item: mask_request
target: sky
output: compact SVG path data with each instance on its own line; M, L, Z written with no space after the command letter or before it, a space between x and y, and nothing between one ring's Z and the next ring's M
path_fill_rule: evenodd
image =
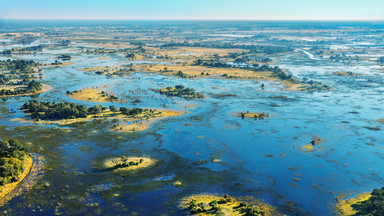
M193 20L384 20L384 0L0 0L0 18L21 19L118 19L141 20L178 20L182 19Z

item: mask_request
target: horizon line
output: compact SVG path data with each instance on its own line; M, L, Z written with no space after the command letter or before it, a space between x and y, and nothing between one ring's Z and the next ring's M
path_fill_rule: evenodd
M109 18L103 19L73 18L1 18L0 16L0 20L54 20L61 21L59 20L65 21L69 20L78 21L384 21L384 19L181 19L128 19L124 19L126 18L118 19L107 19Z

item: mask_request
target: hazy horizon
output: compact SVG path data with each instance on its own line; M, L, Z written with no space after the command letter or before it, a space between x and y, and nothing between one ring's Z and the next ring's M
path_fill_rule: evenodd
M274 21L285 20L317 20L321 21L336 20L384 20L384 2L377 0L369 0L362 2L358 0L353 0L349 1L345 0L333 1L329 0L315 1L293 0L289 1L279 0L273 0L268 2L257 0L239 0L234 5L233 1L225 0L218 1L218 0L205 1L201 0L189 1L179 1L169 0L157 1L153 0L135 1L112 0L108 2L97 0L91 1L87 0L79 2L74 0L68 0L59 2L43 0L32 1L24 0L11 1L3 2L0 11L0 18L5 19L61 19L88 20L270 20Z

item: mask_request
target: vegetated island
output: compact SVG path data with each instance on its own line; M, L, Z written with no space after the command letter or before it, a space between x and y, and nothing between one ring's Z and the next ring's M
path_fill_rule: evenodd
M33 163L33 159L30 156L28 152L18 140L14 139L4 139L0 141L0 201L7 194L18 186L25 177L27 176L31 169Z
M322 148L323 147L319 146L321 143L322 139L317 136L318 135L313 135L312 138L311 142L299 148L300 151L308 152L308 153Z
M41 69L39 69L40 64L31 60L9 60L0 60L0 97L22 96L31 95L36 95L48 90L49 88L48 86L44 85L34 79L37 79L37 74L41 79Z
M154 165L156 162L156 160L151 158L145 157L131 157L121 156L123 157L119 157L108 160L104 163L104 167L110 170L117 171L130 171L145 168Z
M95 88L84 88L84 89L72 91L73 92L67 91L66 93L68 97L78 100L86 101L91 102L98 102L102 103L107 102L113 102L118 101L118 97L110 93L108 93L99 89Z
M267 113L261 112L263 113L252 112L246 111L248 112L237 112L233 115L235 116L243 118L241 119L247 118L251 118L261 120L265 118L268 118L269 116L269 114Z
M301 81L291 75L286 71L277 66L273 67L265 64L260 66L259 65L244 67L226 63L198 60L197 61L188 65L185 64L177 65L145 64L135 65L130 66L139 72L155 72L167 75L170 75L183 78L215 78L238 79L245 79L268 80L279 82L285 86L287 90L296 91L306 91L329 90L333 89L329 85L311 80L305 80Z
M190 213L194 215L231 215L235 216L239 215L250 216L282 216L282 214L274 207L262 202L249 197L242 199L245 201L239 201L231 197L226 194L222 197L217 196L210 194L203 194L199 195L193 195L182 199L179 207L186 210Z
M338 72L333 72L332 75L343 76L361 76L361 74L352 72L344 71L336 71Z
M87 107L73 103L63 102L58 103L44 102L39 102L35 100L24 103L21 108L34 123L49 124L54 124L64 126L88 121L92 119L114 119L123 120L126 122L134 122L146 120L148 125L155 120L172 116L177 116L183 113L179 111L136 108L131 108L121 107L118 109L114 106L105 107L101 105L95 105L91 107ZM142 127L135 130L138 131L147 129L149 127ZM126 132L124 130L116 127L116 131L121 132Z
M196 90L192 88L186 88L185 86L181 85L177 85L173 87L168 87L161 89L152 89L153 91L158 93L163 94L169 97L179 97L187 99L201 99L205 97L202 93L198 92L196 92Z
M335 208L336 212L341 216L380 216L384 215L384 187L380 189L375 189L370 193L364 193L360 194L354 198L339 201Z

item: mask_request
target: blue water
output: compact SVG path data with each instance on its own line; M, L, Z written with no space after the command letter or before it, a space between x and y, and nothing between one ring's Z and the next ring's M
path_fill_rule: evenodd
M40 201L31 199L36 193L40 196L55 193L66 185L70 186L66 196L75 198L64 198L61 211L71 214L95 213L95 207L83 206L90 203L98 203L102 214L125 214L133 211L141 215L149 215L155 212L180 214L176 200L186 195L205 192L222 194L226 193L238 196L254 196L279 207L287 200L297 202L297 207L314 215L332 215L336 196L340 194L367 192L384 185L384 166L382 162L384 142L383 125L376 120L384 117L383 73L378 71L376 65L362 63L352 66L321 60L312 59L300 52L296 52L274 59L278 65L300 78L305 77L330 84L335 90L324 92L295 92L283 91L278 83L266 81L253 81L210 79L183 79L156 74L136 73L117 78L111 78L77 70L86 67L109 66L130 63L120 55L90 55L74 52L73 66L44 68L42 82L52 87L51 91L39 95L36 99L46 101L67 101L91 106L96 103L73 100L66 96L64 92L104 85L127 103L103 103L104 107L110 105L134 107L130 102L138 98L143 101L136 107L162 108L165 103L169 109L188 111L187 115L157 121L146 131L133 134L119 134L108 131L109 122L96 122L74 128L68 133L62 132L70 128L58 128L54 126L39 126L10 120L25 116L17 107L31 98L21 97L7 100L0 105L16 113L3 114L0 123L7 126L7 132L3 129L2 133L32 142L32 150L45 154L53 170L47 170L39 182L50 181L57 188L35 189L15 198L2 207L12 214L28 214ZM128 176L114 176L98 169L100 161L118 155L149 155L160 160L160 164L146 171ZM209 97L202 100L188 101L178 98L167 98L148 89L182 84L193 88ZM44 63L53 62L52 56L72 52L68 48L44 50L42 55L27 55L16 58L31 59ZM248 111L270 113L270 118L260 120L234 118L233 112ZM311 141L313 134L324 140L312 153L299 150ZM341 70L357 72L363 75L358 77L341 77L330 74ZM53 215L53 207L46 203L41 205L46 210L35 214ZM170 185L175 180L179 180L186 185L178 189ZM109 185L103 190L88 192L96 185ZM235 96L220 98L216 95L229 93ZM265 83L265 91L260 90L261 83ZM74 175L70 176L62 174L65 170ZM218 163L211 162L215 158L219 159ZM374 131L368 127L379 128ZM78 206L78 211L71 206ZM99 57L110 57L103 60ZM115 193L120 195L112 197Z

